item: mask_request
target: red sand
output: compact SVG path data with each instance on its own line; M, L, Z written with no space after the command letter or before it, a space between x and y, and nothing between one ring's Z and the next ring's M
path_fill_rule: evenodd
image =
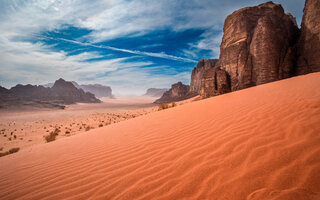
M201 199L280 200L320 199L320 72L263 85L204 100L191 103L90 131L50 143L36 146L11 155L0 158L0 199L166 199Z

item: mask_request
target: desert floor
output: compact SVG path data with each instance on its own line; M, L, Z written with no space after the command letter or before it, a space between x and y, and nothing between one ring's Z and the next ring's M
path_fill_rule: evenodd
M115 99L103 98L102 97L103 103L97 104L80 104L70 105L64 110L48 110L42 109L23 111L12 111L0 110L0 152L4 152L12 148L18 147L21 149L43 143L46 143L45 136L48 135L56 129L60 130L59 134L56 139L67 137L93 129L99 127L105 126L125 120L147 114L158 110L158 107L151 103L157 98L147 97L119 97Z
M147 199L179 199L280 200L320 200L320 73L314 73L267 84L199 101L194 102L116 123L52 142L40 144L0 158L0 199ZM102 121L97 120L97 125Z

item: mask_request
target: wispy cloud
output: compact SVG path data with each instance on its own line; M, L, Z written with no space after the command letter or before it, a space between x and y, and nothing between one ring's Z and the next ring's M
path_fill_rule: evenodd
M131 50L127 49L119 48L103 45L99 45L91 43L85 42L80 42L78 41L61 38L54 38L45 36L41 36L46 39L59 40L76 44L83 46L89 46L102 49L106 49L110 50L123 52L138 55L149 56L154 57L167 59L186 62L191 62L196 63L197 61L192 59L181 57L170 55L167 54L163 52L158 53L148 52L136 50Z

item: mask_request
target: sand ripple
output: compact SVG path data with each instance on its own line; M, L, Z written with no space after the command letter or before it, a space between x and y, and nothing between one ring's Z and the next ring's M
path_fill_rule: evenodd
M320 198L320 73L314 73L252 88L192 103L126 121L46 144L41 145L4 157L0 158L0 199L160 199L218 199L261 200L265 199L282 200L294 200L298 199L315 200Z

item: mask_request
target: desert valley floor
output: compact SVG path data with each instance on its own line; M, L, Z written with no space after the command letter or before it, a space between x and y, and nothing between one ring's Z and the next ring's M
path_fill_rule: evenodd
M40 144L0 158L0 199L6 200L15 199L164 199L198 199L267 200L320 199L320 88L320 73L313 73L242 90L152 113L57 140L53 142Z

